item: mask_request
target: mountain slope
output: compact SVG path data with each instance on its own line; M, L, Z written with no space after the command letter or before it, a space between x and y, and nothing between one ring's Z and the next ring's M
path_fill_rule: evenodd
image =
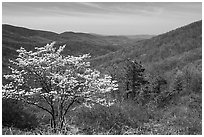
M111 75L118 81L119 87L119 99L125 93L126 89L126 82L125 84L126 79L127 59L132 60L136 60L141 63L144 67L146 71L145 70L145 75L149 81L153 81L156 77L161 77L167 81L167 84L163 92L166 90L170 91L169 87L170 88L174 82L178 70L180 70L191 78L186 78L191 80L198 78L194 73L198 73L199 76L202 72L202 21L198 21L193 23L160 35L147 40L143 40L141 41L135 42L134 46L129 47L101 56L95 58L91 60L93 67L103 72L105 72ZM192 85L193 88L202 87L198 81L197 85Z
M66 32L59 34L52 32L48 31L36 30L29 29L21 27L14 26L3 24L2 27L2 51L3 67L3 71L8 69L5 68L8 66L8 59L11 59L16 58L17 53L15 51L21 47L23 47L28 50L32 50L37 46L43 46L54 41L56 41L56 45L62 45L66 44L67 45L63 53L66 54L77 55L90 53L90 54L93 58L96 57L107 54L108 53L116 51L122 48L125 48L133 45L135 41L138 41L135 39L130 39L124 36L106 36L94 34L82 33Z
M133 45L133 44L135 40L136 39L132 40L124 36L106 36L83 33L66 32L59 34L53 32L37 30L27 29L28 28L19 27L8 25L2 25L2 35L3 53L7 54L16 52L11 50L17 50L20 46L24 47L29 50L32 50L34 46L40 46L44 45L53 41L56 41L58 45L59 44L65 44L69 45L65 48L66 54L71 54L75 55L89 53L93 56L98 56L106 54L110 52L115 51L121 48L123 48L127 46ZM11 56L14 54L10 54Z
M201 51L202 45L201 41L202 39L202 21L198 21L189 25L179 28L152 38L145 35L143 37L147 37L152 39L142 40L137 41L140 36L107 36L92 34L82 33L66 32L59 34L53 32L34 30L8 25L2 25L2 44L3 62L4 62L3 66L7 66L8 58L14 58L16 54L15 50L22 46L29 50L32 50L34 46L42 46L53 41L57 41L57 45L67 44L64 54L68 54L77 55L81 54L90 53L93 57L92 64L100 69L105 69L110 66L120 64L119 66L123 66L123 61L127 58L140 60L146 67L150 71L155 70L158 66L154 64L160 64L159 66L164 66L158 70L165 71L170 70L180 65L181 66L194 62L201 59L202 55ZM166 65L168 67L163 67ZM171 66L172 64L173 68Z
M186 26L177 29L160 35L147 40L136 42L134 46L119 50L113 53L107 54L103 56L97 58L93 60L93 63L97 66L105 68L112 65L113 64L118 64L119 62L123 63L124 59L128 58L140 60L143 63L150 69L153 70L153 64L164 63L172 58L176 58L181 61L184 61L184 64L192 63L193 62L197 60L201 59L202 55L201 51L202 45L202 21L198 21ZM180 59L176 57L183 56L185 55L186 58L192 58L190 59L186 59L184 60L184 57ZM174 68L178 66L179 64L174 66Z

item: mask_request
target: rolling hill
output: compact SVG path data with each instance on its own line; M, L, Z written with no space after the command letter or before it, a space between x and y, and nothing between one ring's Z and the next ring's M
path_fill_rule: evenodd
M112 52L119 50L119 49L134 45L134 42L141 39L143 36L145 40L147 38L146 37L142 35L140 39L129 39L128 37L122 36L105 36L101 35L84 33L66 32L59 34L52 32L48 31L36 30L29 29L21 27L13 26L5 24L3 24L2 27L2 49L3 69L4 67L3 72L5 70L8 65L8 59L12 59L16 57L17 53L15 51L21 47L23 47L28 50L32 50L37 46L43 46L54 41L56 41L57 46L58 45L62 45L66 44L67 45L64 51L64 54L69 54L74 55L85 54L90 53L90 54L93 58L96 57Z
M119 36L107 36L95 34L81 33L70 32L66 32L59 34L53 32L37 30L33 30L25 28L8 25L2 25L2 44L3 64L3 68L7 67L7 63L9 58L15 58L16 52L15 50L21 47L21 46L31 51L35 46L42 46L53 41L57 41L57 45L67 44L67 47L65 49L64 54L69 54L76 55L88 53L92 55L92 62L93 66L99 69L108 71L113 69L112 66L116 66L120 70L123 65L126 58L136 59L142 62L147 70L152 73L156 71L160 73L165 73L174 69L178 67L182 67L190 63L193 63L201 69L202 47L202 21L198 21L193 23L157 36L147 35Z
M137 38L131 38L131 39L125 36L107 36L92 34L85 33L65 32L58 34L53 32L37 30L28 29L26 28L13 26L4 24L3 26L2 24L2 34L3 54L6 49L16 49L20 47L21 46L26 48L31 49L35 46L41 46L45 44L50 42L55 41L59 44L66 44L69 46L64 49L66 50L66 54L72 54L74 55L79 54L90 53L93 57L98 56L106 54L110 52L115 51L121 48L133 45L135 41L150 38L145 35L141 35L140 38L136 37Z

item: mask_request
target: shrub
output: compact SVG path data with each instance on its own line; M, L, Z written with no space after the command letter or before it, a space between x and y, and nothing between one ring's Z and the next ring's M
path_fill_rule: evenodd
M189 65L184 67L182 71L183 71L183 76L185 84L185 92L188 93L201 93L202 91L202 72L197 69L193 64L191 64Z
M32 129L37 127L39 123L38 124L38 119L37 119L35 114L32 114L24 110L24 106L23 103L16 100L10 99L3 99L2 102L2 122L3 126L14 127L16 127L22 129Z
M159 105L162 106L168 105L171 104L177 104L180 102L180 98L184 96L189 96L193 94L196 94L201 95L202 91L202 74L194 65L190 64L189 65L180 70L176 70L176 72L172 78L170 82L169 87L166 91L167 92L162 92L160 95Z
M122 103L117 103L108 108L100 105L95 105L93 108L89 109L83 107L76 110L75 115L74 121L76 125L80 126L86 134L96 134L100 133L115 134L122 134L123 129L127 127L136 128L142 125L142 123L146 122L149 120L149 116L146 110L136 105L132 102L124 102Z
M202 119L200 114L202 114L196 109L192 109L185 105L179 105L177 106L173 106L168 109L164 115L163 120L166 121L167 121L172 124L175 128L179 129L182 134L201 134L202 132Z

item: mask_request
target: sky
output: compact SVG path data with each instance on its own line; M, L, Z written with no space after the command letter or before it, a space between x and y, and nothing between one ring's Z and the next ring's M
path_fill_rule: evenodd
M134 35L143 34L158 35L188 24L202 19L202 2L189 3L191 2L176 2L172 3L162 2L164 3L158 2L153 3L147 2L128 2L130 3L122 2L95 2L93 3L81 2L17 2L2 2L2 23L34 29L52 31L57 33L61 33L67 31L81 32L90 33L94 33L108 35Z

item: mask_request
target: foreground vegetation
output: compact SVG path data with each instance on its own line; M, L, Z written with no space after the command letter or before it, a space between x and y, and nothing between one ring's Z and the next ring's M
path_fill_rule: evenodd
M158 84L157 85L158 80L147 79L149 83L145 85L149 92L149 96L141 93L133 99L132 98L128 98L121 100L120 99L113 105L109 107L98 105L94 105L91 109L84 106L77 107L71 110L67 116L66 114L66 119L65 126L61 129L55 131L54 129L50 127L49 115L36 108L18 101L14 101L4 102L3 107L3 134L9 134L36 135L40 134L49 135L57 134L64 135L71 134L100 135L129 135L136 134L151 135L149 134L158 135L187 135L202 134L202 81L201 72L198 70L192 64L185 67L181 70L176 70L175 74L167 85L158 93L156 93ZM12 107L14 109L6 109Z
M76 112L76 116L69 119L69 121L66 126L63 130L59 130L56 132L51 128L43 126L42 127L38 126L38 127L31 130L26 129L22 129L10 127L3 127L3 134L16 134L29 135L31 134L40 135L66 134L64 135L71 134L86 134L90 135L95 134L100 135L98 134L107 135L126 135L137 134L152 135L150 134L157 135L184 135L202 134L202 130L201 113L196 110L191 108L184 105L176 106L172 106L164 109L150 110L148 111L143 108L138 108L131 106L128 102L128 105L116 106L108 109L106 108L97 107L91 110L87 110L87 108L82 108Z

